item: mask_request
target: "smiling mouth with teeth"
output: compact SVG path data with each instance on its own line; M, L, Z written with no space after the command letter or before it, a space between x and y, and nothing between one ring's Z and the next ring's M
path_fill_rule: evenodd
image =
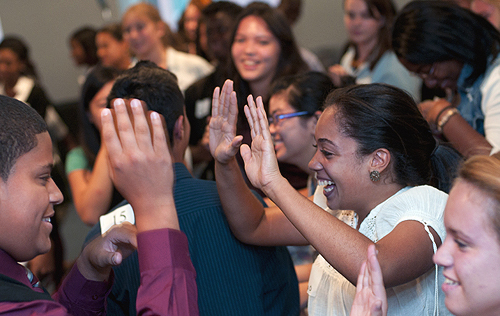
M325 192L331 192L334 188L335 183L333 181L327 180L318 180L318 185L325 186L324 189ZM328 186L332 186L333 187L328 187Z
M459 282L454 281L447 278L445 278L444 283L444 284L451 285L459 285Z
M257 64L257 62L255 61L254 61L247 60L243 61L243 64L250 66L253 66Z
M51 218L49 217L45 218L43 218L42 221L46 222L51 223Z

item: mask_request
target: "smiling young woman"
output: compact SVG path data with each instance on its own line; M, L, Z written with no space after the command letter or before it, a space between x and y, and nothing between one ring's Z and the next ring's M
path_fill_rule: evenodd
M464 316L483 315L500 315L500 286L497 281L500 276L500 271L497 264L500 260L500 153L492 156L475 156L466 161L461 169L448 198L444 213L444 225L446 229L446 238L434 256L434 262L443 268L444 281L441 287L446 297L445 302L447 309L454 315ZM388 312L382 273L373 248L368 250L369 262L363 265L358 278L357 293L350 316L385 316Z
M438 270L433 268L432 255L445 236L442 217L447 195L438 189L449 190L453 173L460 159L459 155L450 148L437 144L411 96L394 87L380 84L363 85L336 90L330 94L325 102L326 106L316 125L315 138L317 149L308 166L316 172L328 205L328 213L294 190L279 172L274 147L261 97L254 104L253 97L248 97L249 107L244 109L252 129L252 146L242 145L241 152L245 162L245 169L253 185L261 189L280 209L264 209L243 182L234 156L243 138L235 134L236 95L232 90L231 83L227 83L219 96L219 89L214 92L214 111L210 125L212 153L216 161L216 179L222 203L233 233L243 242L258 245L301 245L312 244L321 254L314 263L309 281L309 315L345 315L349 313L355 292L354 286L360 266L366 258L366 248L373 243L377 248L389 295L389 306L396 315L420 315L433 312L446 313L442 296L435 293Z
M329 67L329 74L337 87L341 87L346 78L353 77L358 84L379 83L390 84L409 92L416 100L420 99L421 80L411 75L400 63L391 49L391 35L390 31L396 12L392 0L343 0L344 23L349 39L346 51L339 64Z
M207 61L199 56L178 51L173 48L170 44L171 34L167 24L162 20L158 10L151 4L143 2L129 7L122 17L122 25L123 37L138 60L148 60L153 62L159 66L172 72L177 76L179 87L183 91L197 80L207 75L213 71L213 66Z
M265 3L256 2L247 6L240 14L236 20L235 27L231 36L231 57L228 61L228 78L234 81L234 88L239 96L238 103L239 113L237 127L237 133L243 135L243 143L251 143L250 128L242 110L246 102L245 96L251 94L256 97L261 96L265 101L266 107L270 96L270 88L274 81L282 77L306 72L308 68L306 64L302 59L291 29L284 16ZM297 183L305 185L308 176L300 170L296 169L286 175L291 176L296 176ZM240 156L239 161L243 170L243 163ZM288 164L289 169L293 168Z
M442 286L444 292L446 296L445 302L448 309L455 315L498 315L500 311L500 287L497 281L500 276L500 271L496 264L500 259L500 230L499 221L500 199L500 155L490 156L477 156L466 162L460 172L458 180L451 191L446 207L444 217L444 222L447 232L447 237L433 258L437 265L443 266L443 273L446 279Z

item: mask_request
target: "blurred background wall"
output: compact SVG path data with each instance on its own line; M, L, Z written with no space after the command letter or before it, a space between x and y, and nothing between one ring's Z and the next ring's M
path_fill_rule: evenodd
M53 102L57 105L74 102L78 99L80 87L77 82L77 77L85 71L76 67L69 56L68 36L76 29L85 25L99 27L108 22L119 21L123 4L133 0L0 0L0 17L4 34L14 34L22 36L31 47L31 56L41 77L41 81ZM309 48L323 57L334 61L338 58L337 51L347 41L343 24L342 0L303 0L303 8L301 17L294 29L297 40L300 45ZM409 0L395 0L397 8L401 8ZM103 3L109 8L108 14L103 18L102 11ZM156 1L169 1L178 2L178 0L152 0Z

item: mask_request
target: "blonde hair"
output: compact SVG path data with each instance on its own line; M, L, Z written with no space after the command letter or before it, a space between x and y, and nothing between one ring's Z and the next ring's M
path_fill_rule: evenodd
M473 185L489 196L495 201L495 205L489 212L493 227L500 241L500 152L491 156L483 155L473 156L465 162L460 170L458 179Z
M172 34L168 25L162 18L157 8L153 5L149 3L144 2L140 2L140 3L130 6L122 16L122 22L126 15L133 13L143 15L156 24L160 23L164 29L165 33L162 38L162 42L165 47L169 46L171 42L171 38Z
M140 2L140 3L130 6L123 15L123 17L130 13L137 13L145 15L147 18L156 23L157 22L161 22L163 21L159 12L156 7L151 4L144 2Z

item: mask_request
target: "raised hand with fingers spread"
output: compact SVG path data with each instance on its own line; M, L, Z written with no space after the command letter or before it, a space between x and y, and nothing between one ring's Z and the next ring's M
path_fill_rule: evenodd
M218 86L214 91L212 103L212 115L209 126L210 131L209 136L210 150L212 155L217 162L224 164L226 163L236 155L243 139L241 135L236 136L236 129L238 114L238 108L236 94L233 90L233 83L230 79L225 81L221 92Z
M140 263L141 284L138 290L136 305L138 315L198 315L197 291L194 268L190 260L186 236L180 230L173 194L174 175L171 156L163 123L161 117L157 112L145 113L146 105L137 99L115 99L112 103L114 107L114 116L111 110L105 109L102 113L103 138L108 149L111 177L118 189L133 207L137 229L138 259ZM104 261L109 255L104 251L94 252L102 255ZM104 234L103 238L111 239L111 232ZM103 244L112 250L116 247ZM119 255L110 258L121 259Z
M160 116L155 112L150 113L150 118L153 135L152 135L140 100L130 100L116 99L113 103L115 111L117 131L109 111L105 110L102 115L103 138L108 149L111 173L111 177L117 188L121 193L134 208L137 224L139 231L166 227L179 229L178 224L172 225L172 223L177 223L176 213L164 211L175 207L172 194L165 194L173 191L173 181L172 158L169 151L164 129ZM127 104L131 109L133 120L133 126L127 110Z
M356 217L342 213L337 218L319 207L295 190L279 173L270 133L261 99L249 97L245 111L251 131L252 146L242 145L241 150L246 172L253 185L261 189L280 209L264 208L245 185L239 167L234 159L226 164L216 162L215 169L218 189L225 214L235 236L247 244L260 245L301 245L310 242L320 254L313 265L309 282L309 296L308 310L311 315L327 315L348 314L351 308L355 291L353 285L356 281L362 264L367 260L366 249L371 245L372 253L377 247L380 266L370 260L363 266L362 289L359 295L365 296L374 307L367 312L381 313L389 303L394 314L415 315L423 310L427 313L444 312L442 298L435 295L437 270L433 271L432 257L434 248L443 238L444 230L437 224L444 208L446 194L427 185L429 173L445 170L445 164L434 164L432 171L418 165L440 159L452 166L460 159L440 146L441 153L435 152L436 142L412 98L403 91L388 85L374 84L355 86L334 91L325 101L326 107L315 125L315 143L316 151L308 166L317 173L317 178L323 185L323 194L330 210L354 210ZM377 273L383 273L384 283L389 287L387 304L382 302L381 282L369 281L382 276ZM397 166L397 161L410 159L415 169L411 172ZM413 301L416 297L425 301L420 310L416 310ZM407 142L418 142L426 145L421 148L407 148ZM411 293L411 300L402 297L398 288L403 284L405 293ZM449 181L452 173L442 172L442 183ZM385 180L372 179L371 174L384 174ZM378 287L370 293L371 286ZM411 240L413 247L406 247Z
M267 185L273 180L281 177L271 135L269 129L267 118L261 97L257 97L256 102L254 101L253 96L249 95L247 99L248 103L244 109L251 131L252 141L251 148L245 144L241 146L241 155L244 160L247 176L254 186L264 191Z
M369 245L367 252L367 260L362 265L358 277L356 293L350 315L353 316L383 316L387 315L387 297L383 281L383 277L376 253L376 249L374 245Z

